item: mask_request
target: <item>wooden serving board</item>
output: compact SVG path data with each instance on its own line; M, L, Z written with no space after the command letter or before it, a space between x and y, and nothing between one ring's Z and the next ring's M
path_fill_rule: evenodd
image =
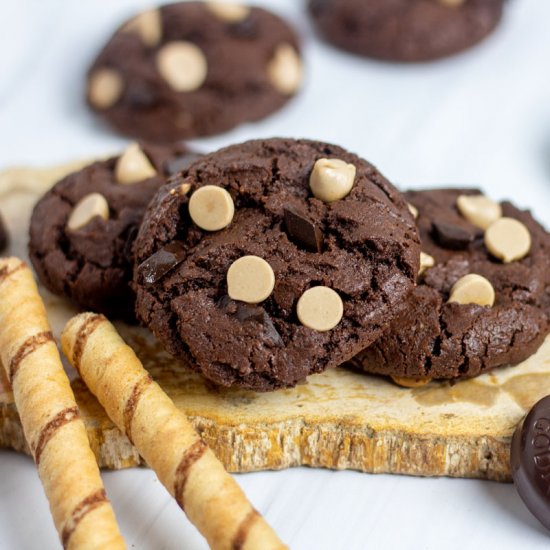
M504 368L476 379L455 384L432 383L422 388L402 389L381 378L362 375L342 368L310 377L307 384L270 394L216 388L169 357L146 330L119 324L119 330L141 358L153 377L192 419L198 430L230 471L243 472L306 465L315 467L434 476L472 477L506 481L510 479L509 452L512 431L528 409L540 398L550 392L550 336L535 356L515 368ZM76 168L80 163L46 170L14 169L0 174L0 210L7 222L12 238L9 254L26 257L28 221L33 204L46 189L66 172ZM92 447L102 467L118 469L142 464L139 454L113 424L79 378L71 383L87 427ZM0 444L24 452L28 452L9 385L1 368L0 385ZM42 291L55 333L58 337L65 322L76 311L65 301Z

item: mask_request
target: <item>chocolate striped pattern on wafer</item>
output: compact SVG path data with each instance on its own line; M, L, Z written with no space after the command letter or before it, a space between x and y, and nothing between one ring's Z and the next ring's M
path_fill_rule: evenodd
M47 423L43 427L33 447L33 453L36 464L39 465L41 456L47 444L58 431L63 426L80 418L78 407L72 407L66 408L60 411Z
M8 369L9 382L13 384L16 375L20 365L23 360L35 351L41 346L49 342L53 342L53 336L51 331L43 331L32 336L23 342L11 360Z
M140 398L145 390L153 381L152 377L148 374L146 374L135 384L127 401L123 413L124 431L131 443L133 443L132 434L132 421Z
M97 314L90 314L86 321L79 330L74 346L72 361L73 366L80 374L80 364L82 356L87 340L89 337L101 323L107 320L103 315Z
M0 268L0 284L1 284L8 279L15 273L21 270L26 267L26 263L22 262L21 263L17 265L18 266L10 270L7 266Z
M252 509L243 520L236 533L233 539L232 546L232 550L241 550L243 549L251 527L255 521L261 517L259 513L254 509Z
M185 511L184 502L184 492L190 471L194 464L203 456L207 449L207 444L201 439L199 439L184 451L182 458L175 472L174 485L174 497L181 508Z
M61 534L61 540L63 548L67 548L71 537L78 525L86 515L101 505L109 502L104 489L99 489L84 499L76 506L64 527Z

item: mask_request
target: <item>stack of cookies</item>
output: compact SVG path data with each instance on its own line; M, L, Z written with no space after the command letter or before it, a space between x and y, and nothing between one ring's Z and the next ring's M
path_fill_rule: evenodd
M207 155L196 154L175 140L220 133L242 123L260 119L280 108L301 88L303 72L299 41L291 25L268 11L239 4L195 1L171 4L140 13L120 26L99 54L87 74L87 104L118 131L146 141L132 143L121 156L93 164L59 182L37 204L31 221L30 256L41 282L54 293L65 295L81 308L147 326L168 351L216 384L265 391L293 387L311 374L347 363L359 371L389 376L403 386L423 385L434 379L456 379L476 376L498 366L519 363L535 352L550 330L550 235L528 214L508 203L498 204L473 189L451 189L400 194L371 164L337 146L306 140L266 139L235 145ZM361 55L393 61L424 61L456 53L482 40L500 23L504 0L368 0L310 0L307 8L320 33L333 44Z
M365 372L389 376L404 387L425 384L434 379L456 379L476 376L498 366L519 363L536 351L550 330L550 235L527 213L506 202L499 205L472 188L399 193L373 165L337 146L308 140L266 139L234 145L206 155L191 153L184 147L134 143L119 157L91 165L57 183L35 207L31 224L30 257L41 280L53 292L66 295L81 308L146 325L168 351L216 384L265 391L293 387L310 375L347 363Z

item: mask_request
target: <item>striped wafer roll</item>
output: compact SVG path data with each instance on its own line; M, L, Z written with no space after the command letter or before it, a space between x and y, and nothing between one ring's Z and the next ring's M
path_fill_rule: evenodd
M196 432L186 417L152 379L130 347L125 344L111 323L101 315L86 313L74 317L64 329L61 340L63 350L91 391L99 400L112 420L128 437L187 515L215 550L259 549L270 550L286 548L261 516L251 505L238 485Z
M33 455L48 500L53 518L64 548L75 549L122 549L126 546L119 532L112 508L106 496L95 457L90 447L85 427L82 421L46 317L46 312L30 270L25 263L16 258L0 259L0 356L13 389L15 402L21 419L25 436Z

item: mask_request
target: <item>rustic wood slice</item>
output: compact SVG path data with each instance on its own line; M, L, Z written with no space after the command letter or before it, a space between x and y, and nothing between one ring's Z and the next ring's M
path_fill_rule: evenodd
M169 357L146 330L119 324L118 328L140 357L154 378L181 408L189 414L198 430L231 472L242 472L285 468L302 465L380 473L398 473L429 476L441 475L482 478L503 481L510 480L509 452L512 433L517 423L535 402L550 391L550 336L537 354L518 367L508 368L454 385L433 382L423 387L411 389L401 388L381 378L366 376L343 368L310 377L307 383L294 389L265 394L216 388ZM0 208L7 222L12 238L9 253L26 258L28 220L34 202L54 181L80 164L74 163L69 166L39 170L24 168L0 173ZM139 465L143 462L128 440L110 421L101 407L79 379L73 379L73 387L87 427L92 447L102 467L117 469ZM0 444L28 453L10 387L5 377L0 375ZM43 294L57 338L64 323L75 311L68 303L44 290Z

